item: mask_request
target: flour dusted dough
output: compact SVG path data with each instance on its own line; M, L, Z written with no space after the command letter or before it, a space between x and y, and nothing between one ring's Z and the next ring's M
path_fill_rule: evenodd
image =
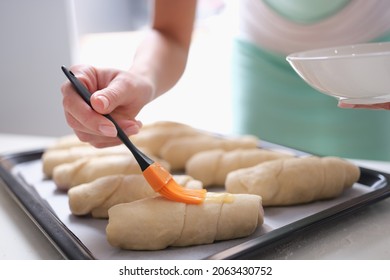
M253 166L260 163L271 160L283 158L291 158L292 155L284 153L254 148L252 149L236 149L231 151L227 151L220 149L211 150L200 152L191 157L186 163L185 172L192 177L201 181L204 185L206 187L214 185L224 185L228 173L235 170Z
M118 204L109 209L109 222L106 230L108 242L115 247L132 250L159 250L171 246L186 246L212 243L217 240L225 240L243 237L250 235L263 223L263 210L260 197L256 195L245 195L218 194L208 193L209 198L215 195L221 199L210 199L199 205L187 204L170 201L160 196L135 201L130 203ZM227 201L222 197L227 196Z
M68 191L69 204L72 214L77 215L83 215L90 214L96 218L108 218L108 209L117 204L131 202L148 197L152 197L158 195L150 186L142 174L134 174L132 175L112 175L99 178L91 182L79 185L72 188ZM180 185L186 188L193 189L202 189L203 187L201 182L186 175L174 175L174 180Z
M123 175L137 174L141 174L142 172L135 158L130 154L126 155L109 155L105 156L84 158L70 163L61 164L54 168L53 173L53 180L59 189L67 190L74 186L93 181L98 178L110 175L125 174ZM167 171L171 170L169 164L162 160L157 160Z
M237 170L229 173L226 180L226 191L233 193L250 193L262 196L264 206L281 205L288 205L311 202L317 200L334 198L340 195L346 188L350 188L360 178L360 169L352 163L337 157L321 157L313 157L282 159L267 162L251 167Z

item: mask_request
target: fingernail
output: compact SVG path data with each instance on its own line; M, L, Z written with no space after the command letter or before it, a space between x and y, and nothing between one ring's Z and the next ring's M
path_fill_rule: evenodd
M136 134L139 132L139 127L136 125L131 125L129 126L124 129L125 133L129 135Z
M344 108L353 108L356 106L353 104L343 103L339 103L339 107Z
M99 100L102 104L103 109L102 107L102 109L106 110L107 109L109 105L109 101L108 100L105 96L99 96L101 95L97 96L97 100Z
M112 137L116 137L117 135L117 131L115 127L106 125L100 125L98 129L99 129L99 131L103 133L106 136Z

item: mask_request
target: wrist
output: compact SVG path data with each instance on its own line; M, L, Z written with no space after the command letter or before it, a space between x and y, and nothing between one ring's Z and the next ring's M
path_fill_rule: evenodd
M142 93L142 100L144 100L144 104L146 104L152 101L156 98L158 97L157 88L156 83L151 74L146 71L141 71L133 67L129 69L130 74L135 76L139 82L137 86L138 86L140 90L138 92Z

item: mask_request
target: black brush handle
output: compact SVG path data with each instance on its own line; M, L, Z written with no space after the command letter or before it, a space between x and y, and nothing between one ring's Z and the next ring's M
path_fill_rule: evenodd
M127 147L132 153L140 166L142 171L143 171L152 164L154 163L154 161L141 152L130 140L128 136L124 132L112 117L108 114L104 114L103 116L110 120L115 126L117 130L117 136ZM91 93L88 90L75 76L73 73L64 66L60 67L73 86L78 94L82 97L85 102L92 108L90 100Z

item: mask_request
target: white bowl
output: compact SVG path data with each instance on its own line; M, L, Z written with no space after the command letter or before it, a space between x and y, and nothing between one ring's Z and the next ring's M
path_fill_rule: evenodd
M390 42L384 43L370 43L313 50L295 53L288 55L286 59L297 73L310 85L321 92L334 97L346 103L355 104L373 104L377 103L390 102Z

